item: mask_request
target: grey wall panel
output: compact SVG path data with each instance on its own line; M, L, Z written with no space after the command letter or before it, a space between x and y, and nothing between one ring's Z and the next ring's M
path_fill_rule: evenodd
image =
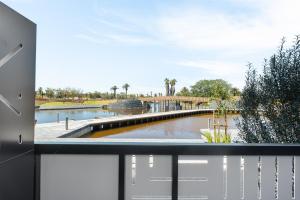
M275 156L261 156L261 198L264 199L271 200L275 199L275 191L276 181L275 176L276 172L275 167Z
M241 199L241 156L229 156L228 155L227 160L226 173L227 171L225 187L227 188L225 191L225 199L230 199L228 200L235 199Z
M283 200L287 200L292 199L292 156L278 156L278 199Z
M36 25L30 21L4 5L0 1L0 163L12 157L25 152L33 148L34 120L34 99L35 77L35 57L36 35ZM19 137L21 135L22 144L18 144Z
M295 183L294 187L295 191L295 198L296 200L300 200L300 188L299 190L300 186L300 156L295 156Z
M41 185L40 189L41 195L41 200L114 200L118 200L118 155L41 155Z
M213 199L215 200L224 199L224 185L223 156L179 156L179 164L178 168L179 172L179 186L178 191L179 195L179 199L188 199L192 200L205 199Z
M172 160L172 156L161 156L156 155L152 156L148 155L136 155L138 156L127 155L126 157L125 174L126 200L133 200L138 199L149 200L153 200L157 199L162 200L171 200L171 188Z
M244 198L248 200L251 200L258 199L258 156L245 156L244 159Z
M33 153L34 125L34 99L35 77L35 63L36 29L36 25L27 19L0 2L0 199L7 200L34 200L34 157Z
M0 165L0 200L33 200L34 198L33 193L34 195L34 188L33 184L34 178L34 168L33 151L32 151L9 161L4 163L5 164Z

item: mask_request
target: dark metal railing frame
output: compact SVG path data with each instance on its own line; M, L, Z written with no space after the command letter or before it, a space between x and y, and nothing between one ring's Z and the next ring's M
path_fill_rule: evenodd
M76 144L35 144L36 162L36 199L39 200L40 186L40 155L43 154L100 154L119 155L119 176L118 199L121 200L125 200L125 155L167 155L172 156L172 200L178 200L178 155L238 155L242 156L253 155L259 155L264 156L268 155L281 156L300 156L300 145L272 144L181 144L175 143L171 144L135 143L111 143L107 144L103 143L80 143Z

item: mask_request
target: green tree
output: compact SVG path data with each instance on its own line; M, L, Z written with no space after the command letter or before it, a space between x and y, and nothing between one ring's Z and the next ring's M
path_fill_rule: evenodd
M55 94L56 98L64 98L64 90L60 88L56 89L56 93L55 91L56 95Z
M164 82L165 80L165 84L166 96L169 96L170 94L170 82L168 78L165 78Z
M240 102L241 118L239 121L238 126L240 130L240 137L249 143L300 143L300 57L300 52L299 37L297 37L293 46L286 49L283 41L277 53L271 57L269 61L265 61L264 69L262 74L258 76L254 68L250 65L246 78L246 83L242 93Z
M39 87L38 90L38 94L43 100L44 94L44 92L42 87Z
M170 89L169 94L172 96L176 95L175 94L175 86L177 82L177 80L176 79L172 79L171 81L170 79Z
M55 92L54 93L54 89L51 88L47 88L45 91L45 95L49 98L54 98Z
M187 87L183 87L179 93L176 94L179 96L190 96L190 92L188 88Z
M218 79L214 80L202 80L198 81L195 85L191 86L191 90L192 96L203 97L210 97L224 100L228 98L229 100L231 88L232 90L231 84L221 79Z
M113 86L111 89L113 92L113 97L116 98L116 92L118 89L118 87L117 86Z
M69 88L65 88L63 89L64 95L65 100L66 99L71 97L71 89Z
M231 92L232 96L240 96L241 95L241 91L238 89L240 88L234 87L231 89Z
M127 83L125 83L122 87L125 91L126 98L127 98L128 88L131 86Z
M69 97L70 97L74 100L75 97L78 97L80 92L77 90L73 88L72 89L70 88L68 89Z

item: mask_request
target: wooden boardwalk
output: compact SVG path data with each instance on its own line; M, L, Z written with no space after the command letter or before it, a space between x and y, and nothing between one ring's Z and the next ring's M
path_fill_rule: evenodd
M67 131L66 129L65 122L63 121L51 123L37 124L35 128L35 142L40 143L52 141L55 142L60 141L60 142L70 138L66 137L77 137L81 135L85 134L93 130L103 130L144 123L182 117L194 115L198 114L211 113L213 112L213 109L199 109L195 110L184 110L174 111L155 113L151 113L136 115L131 115L112 117L97 119L84 120L80 120L76 121L72 120L69 121L69 127ZM76 141L76 139L83 139L81 138L72 138L71 141Z

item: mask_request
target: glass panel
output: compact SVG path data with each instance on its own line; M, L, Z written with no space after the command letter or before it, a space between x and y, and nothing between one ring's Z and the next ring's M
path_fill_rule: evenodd
M171 200L172 183L171 179L172 173L172 156L150 155L127 155L126 158L125 175L126 179L125 182L126 196L126 200L135 200L139 199L148 200Z
M224 172L224 156L179 156L179 164L178 168L179 172L179 187L178 189L179 199L183 200L186 199L194 199L192 200L201 199L211 199L215 200L220 199L224 199L224 190L225 192L224 183L224 175L226 175Z

